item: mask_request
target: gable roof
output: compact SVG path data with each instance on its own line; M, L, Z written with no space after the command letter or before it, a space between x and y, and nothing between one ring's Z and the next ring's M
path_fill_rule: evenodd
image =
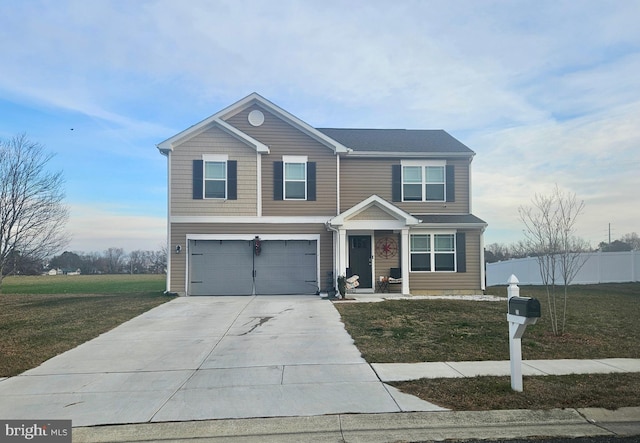
M200 122L164 141L158 144L157 147L160 151L164 155L173 150L174 146L182 143L212 127L217 127L251 147L260 153L269 153L269 147L245 133L239 130L220 119L213 116Z
M324 145L330 148L337 153L346 153L351 150L344 146L338 141L317 130L303 121L254 92L242 99L183 131L157 145L158 149L164 154L172 150L175 145L189 139L201 132L212 124L216 124L229 132L233 135L239 137L248 144L255 147L258 152L269 152L268 147L227 123L226 120L253 105L257 104L280 118L307 135Z
M339 226L343 225L356 215L372 207L376 207L380 209L390 216L392 220L402 221L404 225L416 225L422 222L415 217L382 198L374 194L338 215L330 219L328 223L332 226Z
M396 129L353 129L331 128L319 128L318 130L354 151L350 155L386 156L400 153L405 154L439 156L459 156L472 157L476 153L444 130L418 130Z

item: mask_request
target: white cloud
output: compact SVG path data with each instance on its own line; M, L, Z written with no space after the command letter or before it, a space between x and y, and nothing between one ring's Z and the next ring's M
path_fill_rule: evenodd
M579 234L591 241L593 246L603 240L602 229L610 223L616 225L620 235L639 230L637 205L640 186L640 176L637 172L640 161L640 129L635 122L640 121L640 102L633 105L625 106L563 122L554 121L489 133L473 138L471 144L478 153L474 162L474 181L475 207L481 217L485 212L488 223L503 230L521 228L517 215L518 206L529 205L535 194L549 194L555 183L585 201L585 211L581 218Z
M586 200L584 231L597 233L606 219L619 226L620 234L638 230L635 205L638 184L640 97L640 28L636 23L640 10L639 1L605 2L596 0L520 1L349 1L247 0L189 1L165 0L132 2L71 0L67 1L30 0L11 4L0 19L0 47L3 57L0 91L11 100L34 103L39 107L77 112L95 120L93 131L82 140L83 146L104 150L132 163L130 171L147 169L155 144L255 90L314 126L444 128L474 149L474 211L490 223L488 238L497 232L518 236L514 211L537 192L546 193L555 182ZM159 221L138 216L125 223L116 209L101 207L94 215L86 207L71 214L77 239L86 247L98 230L109 234L101 239L127 239L109 227L120 225L134 233L129 238L144 237L139 227ZM112 213L115 219L101 225Z
M120 247L129 252L135 250L158 250L166 241L166 218L150 216L132 213L127 213L126 208L120 208L116 206L105 206L72 204L70 209L71 215L66 228L67 232L71 234L72 240L66 249L83 252L102 251L112 247Z

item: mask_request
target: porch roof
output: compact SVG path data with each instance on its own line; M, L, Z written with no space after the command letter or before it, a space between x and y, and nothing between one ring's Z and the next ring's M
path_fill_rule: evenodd
M453 227L484 228L488 226L486 222L472 214L426 214L422 215L414 215L421 222L420 226L429 227L446 225Z
M389 215L391 219L402 224L411 226L421 224L420 220L377 195L373 195L329 220L328 223L331 226L341 226L353 221L356 216L373 207L377 207ZM366 224L367 221L360 221ZM388 219L384 221L390 221Z

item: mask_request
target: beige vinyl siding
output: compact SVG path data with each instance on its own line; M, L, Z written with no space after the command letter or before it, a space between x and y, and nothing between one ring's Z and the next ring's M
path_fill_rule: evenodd
M261 235L274 234L320 234L320 278L319 285L324 289L327 273L333 269L333 237L323 224L221 224L199 223L173 223L171 231L170 255L171 265L171 292L184 293L185 287L187 244L186 238L188 234L209 234L213 236L217 234ZM175 253L175 245L182 245L182 251L179 255Z
M426 294L481 293L481 277L480 272L481 268L480 257L480 231L474 230L459 230L466 233L466 272L410 272L410 290L413 295Z
M244 215L253 216L257 215L257 154L255 150L218 128L213 127L177 146L171 154L171 215L188 215L217 216L226 215L235 216ZM193 199L193 160L201 160L203 154L228 154L228 160L237 160L237 200Z
M341 190L340 201L340 211L343 212L374 194L390 202L392 199L391 191L392 193L391 165L395 160L383 159L375 159L349 158L342 157L340 160L340 186Z
M340 171L341 198L340 203L342 212L350 208L370 196L375 194L388 201L392 202L392 164L400 164L400 159L374 159L352 158L341 158ZM454 165L455 171L455 202L393 202L398 207L412 214L469 213L469 159L447 159L447 165Z
M383 210L377 206L373 206L347 219L351 221L356 220L395 220L396 218Z
M247 134L263 143L269 147L271 153L262 155L262 164L263 216L277 215L300 216L323 215L336 215L337 187L336 183L337 171L337 163L335 154L331 149L308 136L268 111L255 105L229 118L227 122ZM274 201L273 182L273 162L282 161L282 155L290 155L307 156L309 162L316 162L316 201ZM248 123L248 113L257 108L264 113L265 121L261 126L255 127Z

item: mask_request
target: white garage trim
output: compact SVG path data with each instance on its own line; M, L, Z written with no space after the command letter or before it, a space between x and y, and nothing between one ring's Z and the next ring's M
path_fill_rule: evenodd
M190 253L189 248L190 240L246 240L251 241L257 236L263 241L278 240L282 241L291 240L299 240L316 241L316 277L318 284L318 290L322 281L320 278L320 234L261 234L187 234L186 238L184 254L185 254L185 285L184 292L188 297L189 293L189 273L190 265L189 261Z
M219 223L250 224L320 224L324 225L330 217L324 216L309 216L305 217L291 216L169 216L169 223Z

